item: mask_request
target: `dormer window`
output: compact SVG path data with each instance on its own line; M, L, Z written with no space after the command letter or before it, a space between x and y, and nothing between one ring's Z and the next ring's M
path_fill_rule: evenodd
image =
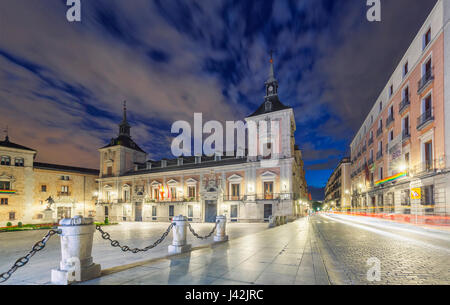
M1 159L0 165L4 165L9 166L11 163L11 158L8 156L2 156Z
M423 49L424 49L430 44L431 40L431 28L430 28L423 37Z
M266 101L265 104L265 111L268 112L272 111L272 103L270 101Z
M24 165L24 159L22 158L15 158L15 166L19 167L23 167Z

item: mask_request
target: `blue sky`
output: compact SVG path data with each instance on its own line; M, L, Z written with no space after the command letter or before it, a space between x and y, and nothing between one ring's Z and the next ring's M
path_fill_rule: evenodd
M279 92L281 102L294 108L297 125L296 141L303 151L309 185L322 187L339 160L349 152L348 145L381 89L436 1L408 0L382 0L382 23L369 23L366 19L366 0L241 1L119 0L82 1L82 23L69 23L65 18L67 1L49 0L34 1L22 0L2 0L0 4L0 82L1 124L9 126L11 141L38 149L38 161L80 166L98 167L98 149L116 135L121 116L122 101L127 100L133 139L155 159L170 156L170 125L178 119L191 120L194 112L202 112L205 120L240 120L251 113L263 102L264 82L268 73L269 50L274 50L275 72L280 85Z

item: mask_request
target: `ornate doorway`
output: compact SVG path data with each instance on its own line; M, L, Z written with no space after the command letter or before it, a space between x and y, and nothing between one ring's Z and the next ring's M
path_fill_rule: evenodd
M205 203L205 222L211 223L215 223L216 222L217 210L217 200L206 200Z

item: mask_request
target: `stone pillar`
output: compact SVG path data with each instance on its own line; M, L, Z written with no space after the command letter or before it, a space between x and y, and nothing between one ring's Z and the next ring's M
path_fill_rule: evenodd
M99 264L94 264L92 256L93 235L95 231L95 226L92 218L84 218L81 216L77 216L61 220L59 228L61 231L61 248L62 258L59 269L53 269L51 276L53 284L62 285L68 285L72 283L86 281L100 276L101 268Z
M226 216L222 215L218 215L220 216L216 216L216 234L214 237L214 241L217 242L221 242L228 241L228 237L226 234L226 223L227 221Z
M172 245L169 245L168 250L169 254L178 254L190 251L192 245L188 245L186 240L187 230L187 217L180 215L174 217L172 221L174 225L172 231L173 229L173 240Z

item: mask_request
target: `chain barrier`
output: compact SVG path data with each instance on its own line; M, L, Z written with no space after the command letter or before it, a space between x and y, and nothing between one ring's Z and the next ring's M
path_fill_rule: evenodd
M25 256L22 257L18 259L10 269L6 272L0 274L0 283L6 282L17 269L26 265L29 261L36 253L36 252L40 251L44 249L48 240L54 235L57 234L61 234L61 230L49 230L47 234L44 236L42 240L38 242L33 246L31 251Z
M188 225L189 229L193 235L199 239L203 240L207 239L213 235L217 227L217 226L220 222L218 221L211 232L207 235L202 237L195 232L190 223Z
M134 254L141 252L145 252L156 247L158 245L167 237L174 225L174 223L172 223L159 239L153 243L153 244L142 249L136 248L132 249L128 246L121 246L118 240L112 240L110 234L102 230L101 226L97 225L96 229L100 232L103 239L106 240L110 241L112 247L118 247L124 252L131 252Z

